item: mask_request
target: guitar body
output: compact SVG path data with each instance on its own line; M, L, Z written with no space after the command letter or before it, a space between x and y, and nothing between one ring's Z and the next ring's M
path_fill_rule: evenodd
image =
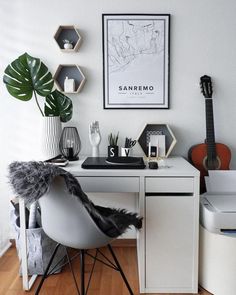
M198 144L190 148L188 155L189 160L200 172L200 192L203 193L206 191L205 181L204 177L208 175L208 170L229 170L229 166L231 158L231 152L229 148L225 145L220 143L216 143L215 140L214 128L213 111L212 95L213 93L211 77L205 75L200 78L200 84L202 93L205 98L206 122L206 138L205 143Z
M207 160L207 144L203 143L202 144L198 144L192 147L189 152L190 153L189 158L192 164L199 170L203 173L205 172L204 176L207 175L207 171L210 170L210 166L208 169ZM225 145L220 143L216 143L216 151L217 157L215 165L216 165L213 170L229 170L229 166L231 158L231 152L229 148Z
M217 156L215 161L211 163L212 167L208 167L208 160L207 151L208 145L204 143L200 144L198 144L190 148L188 157L192 165L193 164L200 172L200 187L201 193L205 192L206 191L204 177L208 175L208 170L229 170L229 167L231 159L231 152L229 148L225 145L220 143L215 144L216 148L216 152Z

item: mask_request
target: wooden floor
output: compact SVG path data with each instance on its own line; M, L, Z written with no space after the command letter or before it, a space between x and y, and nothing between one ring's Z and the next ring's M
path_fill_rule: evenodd
M11 247L8 251L0 260L0 295L23 295L34 294L35 288L38 284L39 278L37 280L31 291L27 292L22 291L22 286L21 279L18 274L19 265L15 247ZM89 295L128 295L125 285L123 283L119 273L97 262L88 294ZM42 295L70 295L77 294L74 285L69 269L66 266L60 274L50 276L45 282L40 293ZM135 295L140 294L138 290L138 278L136 256L136 247L115 247L114 249L126 275ZM92 261L86 258L86 266L85 268L87 274L92 266ZM79 264L78 260L73 263L76 273L79 273ZM210 293L200 289L198 294L205 295L209 295ZM102 251L107 254L106 249Z

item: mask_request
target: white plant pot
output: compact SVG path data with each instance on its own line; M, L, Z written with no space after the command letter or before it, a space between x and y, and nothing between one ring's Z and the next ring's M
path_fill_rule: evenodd
M60 155L59 144L60 138L62 131L62 124L60 120L60 119L59 115L58 117L43 117L42 132L41 140L42 144L42 155L45 161L46 160L47 160L55 157L59 155Z

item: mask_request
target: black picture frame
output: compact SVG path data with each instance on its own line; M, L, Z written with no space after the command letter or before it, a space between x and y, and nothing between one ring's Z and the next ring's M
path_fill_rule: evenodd
M169 62L170 58L170 14L102 14L103 56L103 105L104 109L169 109L169 86L170 66Z

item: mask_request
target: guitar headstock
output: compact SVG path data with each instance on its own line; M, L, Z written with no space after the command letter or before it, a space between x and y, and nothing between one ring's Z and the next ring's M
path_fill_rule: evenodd
M211 77L206 75L205 75L201 77L200 78L200 83L201 91L205 98L212 98L213 91Z

